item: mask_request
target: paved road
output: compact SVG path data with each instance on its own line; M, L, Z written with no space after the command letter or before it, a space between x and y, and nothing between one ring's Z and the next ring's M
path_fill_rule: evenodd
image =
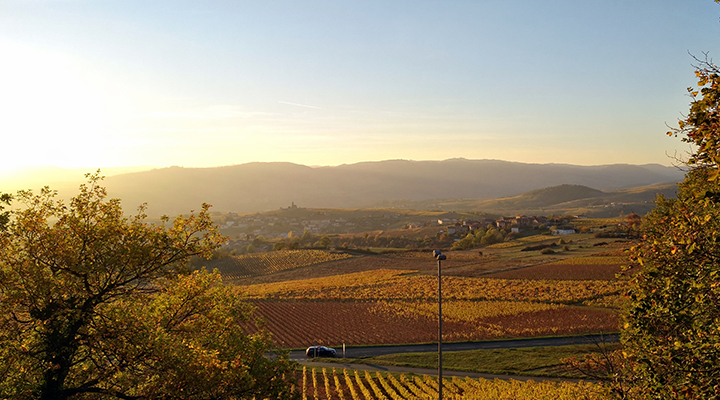
M615 343L619 341L618 334L609 334L607 335L592 335L576 337L537 338L513 340L486 341L482 342L448 343L443 343L443 351L457 351L483 349L503 349L514 348L558 346L578 344L591 344L599 342L603 340L608 343ZM359 347L346 347L345 358L353 358L377 356L390 354L424 352L437 352L437 343L433 344L402 345ZM304 361L308 359L305 355L304 351L299 350L290 352L290 358L299 361ZM342 356L342 346L336 348L338 358Z
M509 340L478 342L456 343L443 344L443 351L456 351L482 349L498 349L559 346L578 344L593 344L603 341L607 343L615 343L619 341L617 333L607 335L592 335L580 337L567 337ZM310 358L306 357L304 351L294 351L290 353L290 358L308 366L343 369L343 368L373 371L410 373L420 374L437 375L437 369L428 369L367 364L327 363L317 362ZM352 358L414 352L437 352L437 344L421 344L419 345L383 346L361 347L346 347L346 358ZM576 379L491 374L443 370L443 377L455 376L477 378L528 381L526 380L545 381L580 381ZM342 347L338 349L338 357L342 357Z

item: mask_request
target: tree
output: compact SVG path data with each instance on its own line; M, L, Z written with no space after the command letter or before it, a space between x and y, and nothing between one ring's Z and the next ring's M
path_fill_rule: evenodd
M481 239L480 243L483 245L490 245L496 243L502 242L504 240L504 236L501 232L494 228L489 228Z
M5 193L0 193L0 231L4 231L9 221L9 215L10 215L9 211L4 211L4 204L9 206L12 198L9 194Z
M671 134L684 135L683 140L696 146L686 163L690 168L679 187L676 200L659 196L655 207L644 219L641 229L643 240L632 251L633 257L641 266L641 271L635 276L630 294L631 300L622 335L641 397L656 399L720 399L720 204L718 170L720 163L720 75L717 67L706 59L699 62L696 73L700 90L689 89L692 100L689 114Z
M45 188L37 196L28 191L19 192L18 199L25 207L12 213L7 229L0 236L0 397L24 399L112 398L131 399L155 398L184 399L291 397L289 384L281 378L292 369L292 364L283 353L272 359L264 356L271 348L269 336L261 330L250 336L244 329L253 323L251 308L242 302L231 288L223 285L217 273L183 271L185 262L193 255L207 256L223 241L210 218L207 204L195 215L177 217L170 228L145 223L144 205L135 217L125 218L118 199L108 199L105 189L99 185L100 176L88 174L88 182L67 205L55 199L55 193Z
M318 247L320 248L327 249L331 247L332 243L332 241L328 236L324 235L321 239L314 243L314 247Z
M453 243L451 250L464 250L472 248L474 244L475 240L475 238L472 233L468 233L464 238Z
M306 229L305 229L302 236L300 237L299 242L300 244L305 246L309 245L315 241L315 237L311 232Z

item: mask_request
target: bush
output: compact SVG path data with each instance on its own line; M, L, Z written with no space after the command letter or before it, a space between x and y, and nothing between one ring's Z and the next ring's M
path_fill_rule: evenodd
M554 244L540 244L536 245L530 245L525 247L520 251L534 251L546 249L555 246Z

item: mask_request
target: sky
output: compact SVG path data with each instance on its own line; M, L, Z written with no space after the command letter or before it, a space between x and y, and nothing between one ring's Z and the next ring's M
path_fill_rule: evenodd
M671 163L690 148L665 134L689 108L686 88L695 85L692 55L720 58L720 6L711 0L494 0L232 1L0 0L0 149L0 172L41 165L75 168L154 166L208 167L256 162L286 161L307 165L334 165L391 159L440 160L451 158L496 159L534 163L564 163L577 165Z

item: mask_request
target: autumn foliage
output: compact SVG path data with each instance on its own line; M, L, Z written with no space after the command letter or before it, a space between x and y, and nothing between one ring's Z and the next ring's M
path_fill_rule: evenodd
M689 114L671 134L684 135L683 140L696 146L687 163L690 167L685 179L678 187L678 197L673 199L660 196L653 211L645 217L642 228L643 240L633 251L634 258L642 265L641 270L634 280L631 292L631 305L628 311L623 336L629 358L633 363L633 378L640 397L651 399L720 399L720 243L717 236L720 231L720 181L717 176L720 163L720 70L706 59L700 61L696 71L699 89L689 89L692 100Z
M143 206L135 217L125 217L117 199L108 199L97 175L91 175L68 205L55 199L55 193L46 188L36 195L28 191L20 192L17 197L23 207L12 213L5 231L0 234L0 397L24 399L115 398L245 398L255 396L293 397L290 386L282 377L293 368L291 362L282 354L272 360L264 355L273 349L269 337L263 330L248 335L241 326L254 320L249 306L241 302L230 289L221 283L219 275L200 271L189 274L182 269L189 256L209 254L222 240L210 219L207 204L197 214L177 217L171 227L144 223Z

